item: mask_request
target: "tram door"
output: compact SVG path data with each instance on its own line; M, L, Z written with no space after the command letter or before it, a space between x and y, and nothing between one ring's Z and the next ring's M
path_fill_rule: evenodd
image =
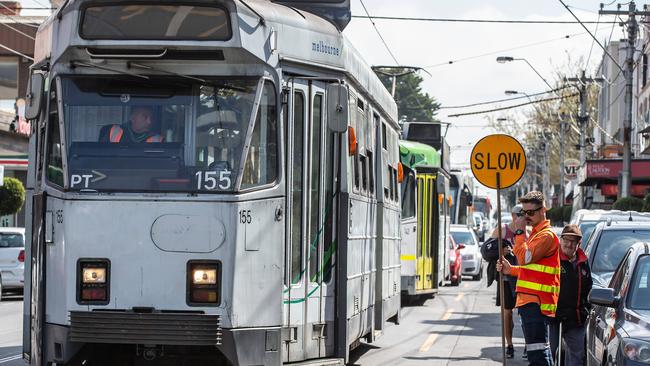
M434 233L434 222L437 197L435 195L435 177L429 174L418 174L418 211L420 215L418 217L418 227L420 227L418 247L417 248L417 271L416 290L428 290L433 288L433 267L432 248Z
M284 359L289 362L326 356L327 348L333 348L333 337L327 337L328 327L334 320L334 283L331 268L333 249L332 229L333 224L334 180L333 136L327 128L325 117L325 83L297 79L289 83L289 94L287 132L288 142L287 157L287 226L286 261L288 270L284 293Z

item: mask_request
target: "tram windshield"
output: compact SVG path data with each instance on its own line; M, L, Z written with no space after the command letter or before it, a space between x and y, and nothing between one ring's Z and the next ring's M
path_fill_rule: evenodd
M205 82L174 78L144 79L113 77L72 77L63 79L64 123L66 133L69 188L75 190L108 191L178 191L227 192L236 190L238 181L242 189L274 183L277 177L278 158L276 92L270 81L260 85L259 79L206 79ZM251 124L257 93L262 93L255 121Z

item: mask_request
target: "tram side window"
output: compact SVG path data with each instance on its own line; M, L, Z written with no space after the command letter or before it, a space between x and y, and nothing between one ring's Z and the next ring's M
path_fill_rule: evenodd
M61 139L59 125L57 107L57 101L56 92L52 91L50 94L49 106L48 127L47 168L46 172L47 178L50 182L62 187L64 183L64 178Z
M321 245L320 235L321 231L321 222L319 219L320 208L321 171L320 167L321 163L322 108L323 100L323 95L317 94L313 98L312 118L310 171L310 189L309 208L310 212L309 235L309 254L310 276L311 282L318 282L320 278L319 267L320 260L319 255L319 249Z
M401 184L402 188L402 218L410 218L415 216L415 185L414 178L413 174L407 174L404 180Z
M359 167L361 172L361 180L362 184L361 187L363 192L365 192L368 190L367 165L367 157L362 154L358 154L360 163Z
M304 125L305 99L303 94L295 91L294 98L293 144L292 186L292 206L291 245L291 254L292 258L291 271L291 276L292 284L299 283L302 276L302 242L303 232L302 228L303 206L303 185L304 139L303 133Z
M375 183L374 174L374 168L373 159L374 159L372 151L369 150L365 153L367 154L368 166L368 176L369 180L368 185L368 190L371 196L373 196L375 191L375 186L374 188Z
M278 146L277 139L278 135L277 126L276 93L272 84L267 81L264 85L264 87L259 109L252 135L248 154L244 169L241 186L243 188L247 188L274 183L277 177Z

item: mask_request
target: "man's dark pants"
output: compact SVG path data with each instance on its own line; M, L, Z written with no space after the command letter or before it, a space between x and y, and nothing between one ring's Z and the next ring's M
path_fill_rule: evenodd
M549 348L548 326L549 322L549 318L541 313L539 304L533 303L528 303L518 308L518 312L521 318L526 345L528 362L530 366L552 366L553 364Z

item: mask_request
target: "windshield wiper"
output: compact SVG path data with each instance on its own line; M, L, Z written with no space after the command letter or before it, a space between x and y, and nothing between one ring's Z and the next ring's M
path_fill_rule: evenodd
M163 73L169 75L171 75L189 79L191 80L198 81L205 84L206 80L200 78L182 74L177 73L170 71L152 67L152 66L142 64L133 62L127 62L127 67L134 67L147 70L151 70Z
M126 71L98 65L79 61L72 60L70 63L71 68L80 67L96 68L101 70L114 72L135 77L142 78L147 80L151 79L147 76L133 73Z

